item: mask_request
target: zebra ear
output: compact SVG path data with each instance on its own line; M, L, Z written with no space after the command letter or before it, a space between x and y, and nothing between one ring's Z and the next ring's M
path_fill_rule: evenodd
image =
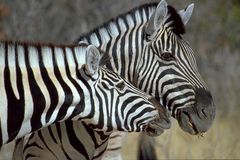
M167 15L168 10L167 7L168 5L166 1L165 0L161 0L156 9L151 16L148 23L147 24L145 32L149 35L152 35L154 32L155 31L159 28L161 24L163 24L164 21Z
M188 7L184 9L179 11L178 13L180 16L184 25L186 25L188 22L192 14L194 8L194 4L193 3L191 4L188 6L186 6Z
M89 45L87 48L86 63L86 68L85 68L88 75L93 76L99 75L98 74L99 64L101 58L99 50L93 45Z

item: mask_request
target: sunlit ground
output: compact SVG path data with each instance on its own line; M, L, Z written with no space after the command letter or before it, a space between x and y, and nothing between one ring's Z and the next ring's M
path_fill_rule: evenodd
M217 116L212 127L208 132L204 134L204 137L196 136L192 136L188 134L183 132L178 126L178 125L174 119L170 130L164 132L164 134L157 138L157 149L158 159L240 159L240 119L238 116L240 111L237 111L233 116L229 115L224 117ZM136 159L136 155L138 138L138 134L130 134L125 142L125 145L123 150L124 160L132 160Z

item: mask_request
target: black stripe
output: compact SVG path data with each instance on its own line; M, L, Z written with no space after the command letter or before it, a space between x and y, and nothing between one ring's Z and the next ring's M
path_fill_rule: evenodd
M78 82L72 78L72 76L70 76L70 71L68 66L67 69L67 75L72 84L74 85L77 90L80 97L80 101L79 104L77 104L73 112L72 111L72 115L68 118L71 119L75 116L82 112L83 110L84 112L85 106L85 98L83 89L79 86ZM72 53L74 58L74 61L76 65L76 75L73 75L76 76L81 81L85 84L87 83L83 77L82 79L82 77L79 70L77 69L81 67L78 65L78 61L76 56L77 52L76 54L73 48L71 48ZM84 83L83 81L84 79Z
M66 150L65 151L65 146L64 148L62 141L63 143L62 139L63 141L63 137L59 137L60 140L60 144L57 145L61 145L61 148L66 158L66 159L71 160L71 159ZM64 133L62 133L61 130L61 129L64 125L62 124L65 122L61 123L57 122L56 127L57 127L57 131L58 135L62 136L62 134L65 135L63 134L65 133L66 129L65 127L63 132L64 132ZM71 124L68 124L69 127ZM73 122L71 121L70 121L71 123ZM67 126L66 124L65 126ZM67 122L66 123L67 125Z
M101 157L105 152L107 148L107 144L106 146L102 151L97 154L99 155L96 155L92 158L95 159L99 159L99 157Z
M133 103L132 102L139 98L138 96L132 96L130 97L123 102L122 104L123 105L118 107L121 107L121 117L125 117L124 112L125 108L129 105ZM132 92L131 91L127 91L123 94L126 94L130 92L131 94ZM120 100L119 100L121 97L120 95L117 100L118 100L118 103L117 103L118 105ZM116 117L120 116L116 114L115 117Z
M120 114L116 111L115 112L115 116L114 114L115 118L115 121L117 125L117 130L121 131L122 130L120 126L118 125L121 124L120 116L117 114ZM120 97L119 97L117 98L115 103L118 104L119 104L120 100L119 101ZM120 111L123 111L126 106L126 104L124 107L124 103L122 106L122 110ZM116 108L117 111L119 109ZM123 114L123 113L122 112L122 114Z
M67 159L67 160L71 160L71 159L64 147L62 147L63 152Z
M24 159L28 159L38 157L37 155L33 154L28 154L24 157L27 157Z
M182 103L177 104L173 107L172 111L173 115L172 116L176 118L176 115L174 115L175 112L177 108L178 108L185 105L186 104L195 100L191 99L190 99Z
M41 116L45 108L45 104L46 104L45 98L39 86L38 85L36 80L34 76L34 73L30 65L30 61L31 61L29 58L29 54L30 54L28 49L29 49L27 45L24 46L24 51L26 54L25 59L27 70L28 76L29 86L33 101L33 106L30 107L33 107L33 113L30 120L32 129L31 130L32 132L42 127L41 120ZM39 57L34 57L37 58L39 61ZM37 55L39 55L38 53Z
M67 134L69 138L69 141L72 146L73 147L85 157L87 158L85 159L89 159L88 154L85 147L82 143L77 137L74 130L73 123L68 122L67 124L66 122L66 128Z
M90 125L94 127L94 128L96 127L100 129L102 129L104 126L104 124L108 123L109 116L109 112L108 107L109 106L108 102L108 98L110 98L104 91L104 89L100 88L98 88L99 90L103 95L102 97L97 91L96 94L97 98L99 102L99 116L98 123L95 125ZM106 105L104 106L108 106L106 108L106 112L105 114L103 109L104 107L103 105L104 101ZM108 121L104 122L104 117L106 117L107 115L107 120ZM110 91L109 89L108 91Z
M61 127L61 123L57 122L58 123L54 123L56 127L56 131L59 139L61 142L62 144L62 136Z
M120 150L122 148L120 147L116 147L114 148L108 148L107 151L113 151Z
M122 37L120 39L119 45L120 49L119 53L118 51L117 54L120 54L121 62L121 64L120 65L124 68L121 68L120 72L120 76L124 77L125 75L126 69L122 66L124 66L128 67L125 65L128 65L126 61L125 63L125 45L127 41L125 41L126 37L128 32L123 32L125 33L120 33L122 34L118 37ZM124 17L123 19L122 19L128 31L129 27ZM118 20L117 22L117 23L119 27Z
M57 141L52 130L52 127L55 125L53 124L47 127L47 128L50 136L52 140L56 143L57 143ZM55 122L58 123L60 122Z
M176 71L172 68L168 68L170 69L167 69L161 72L159 76L158 77L157 83L158 82L159 82L161 78L162 78L168 75L172 75L182 77L182 75L181 75ZM161 94L163 90L163 88L164 86L168 84L169 84L169 81L172 85L173 84L177 82L178 82L182 81L176 78L171 78L173 79L168 79L168 81L163 82L161 88Z
M117 48L119 44L119 42L121 39L120 40L121 36L120 38L121 35L118 35L115 39L114 45L113 43L112 46L112 56L117 72L119 70L118 65L119 62L117 61L119 61L117 56L119 52L118 50L117 52ZM120 31L118 24L117 26L116 24L118 31L119 33ZM112 68L113 67L109 68L112 69Z
M151 66L150 66L147 74L146 73L146 78L145 79L144 77L145 81L149 82L145 85L144 91L147 91L148 86L152 84L153 84L153 78L157 78L156 77L152 77L153 72L155 67L156 67L158 63L156 60L154 64L154 62L153 58L151 63L150 61ZM148 77L147 75L148 73L149 75Z
M110 53L111 41L111 39L108 43L107 41L106 47L105 54L109 54L109 55L111 59L114 57L111 57ZM111 69L112 69L111 61L113 60L110 60L110 62L106 63L105 67L106 65L106 68ZM110 36L110 35L109 34L109 36Z
M102 44L102 42L101 37L99 32L94 33L96 34L98 40L100 45L99 46L103 45Z
M56 77L57 76L60 83L65 93L65 97L64 102L60 108L58 113L57 118L58 121L63 119L66 116L67 112L67 111L73 100L73 94L69 86L67 85L63 79L59 69L57 71ZM63 52L63 55L65 63L65 70L67 67L69 72L69 69L67 64L65 48L61 48Z
M10 76L10 71L8 61L8 55L14 53L9 53L8 49L8 45L9 44L5 43L5 61L4 76L5 86L4 86L7 98L7 105L8 103L7 110L7 127L8 135L9 137L8 142L12 141L17 135L21 127L24 117L25 104L25 100L23 86L22 77L17 60L16 61L17 69L16 67L17 75L17 84L19 95L19 99L16 98L11 85ZM15 53L17 49L17 46L15 46Z
M176 88L173 88L166 91L168 92L164 93L164 95L162 97L163 101L163 105L166 106L170 107L169 102L172 104L174 100L177 100L174 98L172 98L167 104L167 99L168 95L174 92L178 92L180 91L189 88L187 89L191 89L192 87L191 85L185 84L187 85L183 85ZM186 98L186 97L194 95L191 91L189 94L191 95L186 94L185 96L185 94L178 96L177 95L177 99L181 98ZM168 108L169 110L171 109L169 108Z
M88 42L90 42L89 39L89 37L93 34L97 32L102 28L107 28L108 30L110 22L111 23L115 23L113 24L117 23L115 22L122 18L126 17L126 15L132 15L137 11L145 10L146 12L147 18L151 17L150 16L150 12L149 14L150 7L152 9L156 8L156 7L158 4L158 2L152 2L154 3L145 4L139 7L132 9L132 10L122 14L118 16L107 21L107 22L102 25L97 27L91 31L83 35L78 38L78 41L80 41L84 40L84 38L88 39Z
M39 63L41 75L42 78L44 83L45 84L47 89L50 93L49 92L50 100L50 104L49 109L50 111L54 109L58 102L58 95L56 87L52 81L50 77L51 76L53 75L49 75L45 66L43 62L43 57L45 56L49 56L46 54L53 54L52 52L50 53L43 53L41 49L41 46L40 46L38 47L37 48L37 49L41 56L39 56ZM46 118L46 123L48 123L51 117L51 113L50 115L47 111Z
M148 117L141 118L141 121L140 119L136 125L138 128L133 132L140 132L140 129L142 129L138 127L142 125L143 127L141 128L144 128L147 124L146 125L146 120L148 120L152 118L152 116L148 116Z
M144 60L146 55L146 54L143 54L140 61L142 61L142 62L141 66L139 66L138 65L139 71L144 71L142 74L143 76L146 68L145 66L147 63L146 64ZM140 89L144 81L142 78L140 81L137 77L138 82L139 82L138 86L140 86ZM150 52L150 48L149 47L145 47L143 50L143 53L147 53L146 52L147 49L149 54ZM138 77L139 77L140 77L139 73L138 72ZM139 64L140 65L140 62Z
M155 88L153 87L154 83L155 78L156 79L159 73L160 72L158 68L160 67L158 64L159 64L158 62L155 66L154 64L155 67L153 68L157 68L151 75L152 76L148 76L151 77L152 80L150 81L149 79L148 87L150 84L150 91L149 89L148 94L153 95L155 95L156 90L158 90L158 88ZM155 81L158 85L159 81Z
M146 107L145 108L141 110L142 111L135 116L133 117L132 118L129 123L132 128L132 131L135 131L133 130L134 124L135 123L137 122L134 122L136 119L141 118L141 119L145 116L142 116L146 113L153 112L151 111L155 110L154 108ZM131 116L129 115L131 114L135 112L137 112L135 111L144 105L146 105L146 102L141 101L141 102L135 104L128 112L126 116L127 117ZM138 131L140 128L137 128ZM126 120L125 122L127 122Z
M39 139L40 138L44 145L49 151L50 153L51 151L51 154L55 157L56 157L57 160L57 156L54 151L50 150L52 149L48 147L48 142L45 141L43 136L45 135L42 135L42 134L41 130L37 132L38 134Z
M134 53L139 53L143 51L144 41L144 37L143 30L140 30L140 29L143 24L143 15L139 16L141 17L141 23L137 29L135 35L135 45L136 45L135 48L136 52ZM133 73L132 78L130 78L131 82L135 81L134 80L134 77L138 77L136 76L140 73L137 73L138 69L138 65L140 62L139 63L138 59L140 55L141 54L135 54L135 59L132 60L132 58L130 59L130 63L131 65L132 61L134 61L133 70L132 69ZM129 47L129 52L131 56L133 54L132 47ZM139 36L141 40L141 44L139 44L139 38L138 38ZM129 41L129 46L132 46L132 42L130 42ZM130 41L132 40L130 39L134 39L134 37L129 37ZM131 77L130 75L129 77Z
M163 88L168 85L170 85L181 82L182 83L186 83L187 81L183 79L175 78L174 79L170 79L162 83L161 90L161 94L163 92Z
M95 108L94 102L91 101L93 100L90 100L91 104L90 106L85 106L84 96L83 93L84 95L82 88L81 90L82 92L80 94L81 100L80 98L80 103L78 103L73 111L71 116L68 118L71 119L75 117L75 116L80 114L81 113L85 110L85 107L91 107L91 109L90 114L85 117L84 116L84 120L86 117L86 119L88 118L92 118L95 111L94 112ZM79 79L85 86L89 92L91 98L92 96L93 98L93 92L92 94L91 88L86 80L87 79L84 79L80 72L77 72L77 76ZM83 118L78 119L80 120ZM80 90L80 87L79 88Z
M33 143L30 143L30 137L28 140L28 143L24 146L23 151L23 153L27 152L28 149L32 150L30 149L34 147L35 147L39 149L39 150L43 150L44 148L38 144L35 140L35 138L33 139ZM20 140L21 143L23 143L24 139L22 138L17 140ZM37 133L33 132L35 133L31 134L31 138L32 137ZM23 145L24 144L19 144L19 145Z
M91 128L90 127L90 126L86 124L82 121L79 123L83 123L82 124L84 128L87 132L88 134L91 138L91 141L94 143L95 149L98 145L98 140L97 140L95 135L96 133L96 131Z
M173 102L178 100L181 99L186 99L187 97L194 96L194 93L192 92L188 92L183 94L182 94L173 98L169 100L168 105L169 106L171 106ZM192 101L195 102L195 100ZM172 106L175 107L175 106L176 105Z

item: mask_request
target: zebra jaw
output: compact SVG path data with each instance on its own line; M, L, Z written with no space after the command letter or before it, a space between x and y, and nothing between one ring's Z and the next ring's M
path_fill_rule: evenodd
M152 97L148 99L156 108L158 111L158 115L150 122L149 123L144 130L145 130L146 134L150 136L157 136L161 135L164 131L164 129L169 129L171 126L170 115L166 109L166 108L161 105L155 98Z
M146 126L145 131L148 136L157 136L161 135L164 131L164 129L169 129L171 127L171 123L169 123L170 121L168 122L161 118L156 118L155 120L151 122Z

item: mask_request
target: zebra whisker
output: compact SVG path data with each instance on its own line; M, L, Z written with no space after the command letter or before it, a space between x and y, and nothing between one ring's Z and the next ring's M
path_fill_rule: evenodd
M200 132L197 134L198 138L204 138L204 133L202 132Z

